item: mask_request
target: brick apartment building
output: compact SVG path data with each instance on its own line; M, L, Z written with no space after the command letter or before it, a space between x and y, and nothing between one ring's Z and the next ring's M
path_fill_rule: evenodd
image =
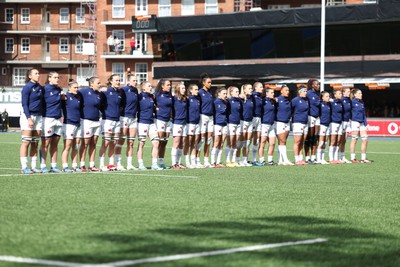
M113 73L118 73L122 75L124 85L125 73L128 68L137 75L140 80L152 80L152 65L157 47L152 47L151 36L144 33L132 32L132 16L186 16L249 11L253 8L272 9L305 6L315 6L320 4L320 0L306 0L300 1L286 0L170 0L33 0L3 0L1 4L0 19L0 88L13 89L18 89L23 85L27 68L37 68L43 74L53 71L59 72L61 76L61 85L65 86L69 79L76 79L81 85L85 85L85 78L94 74L99 75L104 83L107 77ZM119 37L122 47L118 53L110 52L107 45L107 39L110 35ZM130 40L133 35L136 41L136 48L134 53L130 55ZM347 1L338 1L328 0L328 4L345 4ZM347 0L349 4L366 2L362 0ZM41 75L41 83L45 82L45 75Z

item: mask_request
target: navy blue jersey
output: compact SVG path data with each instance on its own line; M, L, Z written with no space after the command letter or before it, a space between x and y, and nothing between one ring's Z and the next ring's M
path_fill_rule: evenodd
M263 101L260 93L254 91L252 94L254 106L253 107L253 116L256 117L261 117L262 115L262 109Z
M315 90L308 90L306 96L309 102L310 107L309 111L309 115L315 118L317 118L319 115L320 100L319 95Z
M320 124L325 126L328 127L331 122L331 106L329 102L327 102L321 101L319 110Z
M182 125L186 124L187 118L187 109L188 103L187 99L185 100L181 99L180 101L176 96L174 96L173 101L174 105L173 112L173 123L175 124Z
M188 109L187 107L188 114L187 118L188 118L187 122L191 124L198 124L200 120L200 98L197 96L190 95L188 101Z
M338 99L334 99L332 103L331 104L331 118L332 122L336 123L341 124L343 120L343 108L342 101Z
M213 98L210 92L205 90L204 88L201 88L198 93L200 97L201 102L201 106L200 113L204 115L210 116L213 115L214 110L213 109Z
M262 103L262 112L261 122L262 124L266 124L273 125L274 121L275 121L276 111L276 107L275 102L274 100L267 97L264 97Z
M292 117L293 115L292 122L294 123L298 123L307 124L308 122L308 117L309 109L308 98L296 97L291 101L292 113Z
M43 87L38 83L34 83L30 80L23 88L21 94L23 111L27 119L31 117L31 115L40 116L42 115L43 105L42 107L43 93Z
M121 100L122 99L121 94L122 94L119 90L109 86L105 92L101 92L100 97L101 95L101 104L102 118L108 120L114 121L118 121L120 120Z
M227 124L227 102L219 98L217 98L214 102L214 107L215 111L214 118L214 124L217 125L222 126L226 126Z
M138 102L138 89L132 86L128 85L124 87L119 89L122 98L121 105L122 107L120 116L131 118L136 118L137 116Z
M143 92L139 94L138 117L138 122L140 123L149 124L153 124L154 122L154 114L155 102L154 97L151 93Z
M352 100L352 105L351 116L351 120L354 121L358 122L366 126L367 124L366 116L366 112L363 101L359 99L355 98L353 99Z
M80 118L81 102L81 98L79 94L73 94L69 92L65 95L65 100L62 100L62 107L64 120L63 121L64 124L71 124L79 127L80 125Z
M342 97L343 113L343 121L344 121L348 122L351 118L351 108L352 103L350 99L350 98L344 96Z
M62 89L57 85L46 84L44 88L43 99L43 117L54 118L58 119L61 118L62 114L61 103L61 93Z
M227 100L228 104L228 122L231 124L240 124L240 120L244 119L243 118L242 113L243 115L243 110L242 101L240 98L234 97L232 97Z
M252 121L253 119L253 111L254 105L253 100L251 95L246 95L246 101L243 100L243 120L246 121Z
M88 87L89 88L84 88L79 90L78 93L80 95L81 99L81 118L84 119L95 121L99 121L100 115L100 104L101 106L100 92L98 91L93 90L92 88Z
M155 100L157 108L156 111L156 118L159 120L166 122L170 121L172 116L173 102L173 98L170 92L162 91L161 93L157 93L155 96Z
M291 103L287 97L279 96L277 99L277 104L276 117L276 121L286 123L288 123L291 117Z

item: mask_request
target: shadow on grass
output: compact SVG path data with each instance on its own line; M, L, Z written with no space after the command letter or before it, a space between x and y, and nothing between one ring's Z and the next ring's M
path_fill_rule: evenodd
M320 238L326 238L329 242L302 246L295 246L255 251L245 257L246 261L242 264L251 265L253 261L266 263L270 261L289 264L301 264L317 266L399 266L399 244L395 237L361 230L339 220L330 220L313 217L297 216L282 216L278 217L253 218L237 221L211 221L180 225L172 227L151 230L136 234L104 234L88 237L104 244L104 250L88 255L62 255L47 257L56 260L72 262L93 263L102 263L170 255L192 253L225 249L247 246L295 241ZM199 261L180 261L157 264L164 266L218 266L232 266L229 262L217 259L208 264L199 264ZM228 256L216 256L212 258L223 257ZM237 260L237 255L233 256Z

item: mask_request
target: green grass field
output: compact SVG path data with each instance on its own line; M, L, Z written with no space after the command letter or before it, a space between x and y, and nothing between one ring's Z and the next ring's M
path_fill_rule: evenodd
M19 154L20 136L16 134L0 134L0 266L31 266L27 263L3 261L5 256L40 259L63 262L60 266L81 266L85 264L110 263L102 266L132 266L130 260L220 250L258 245L324 238L327 242L304 245L296 245L229 254L144 264L139 266L376 266L400 266L400 177L399 173L400 157L400 140L378 139L370 141L368 158L374 160L374 164L357 164L314 166L286 166L210 169L71 174L19 175ZM56 266L42 261L35 266ZM150 165L150 158L144 161Z

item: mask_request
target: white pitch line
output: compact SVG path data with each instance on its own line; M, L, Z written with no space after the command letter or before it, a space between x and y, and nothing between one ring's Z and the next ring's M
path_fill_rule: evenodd
M83 266L83 264L82 263L64 262L60 261L56 261L40 259L26 258L11 256L0 256L0 261L11 262L17 263L36 264L40 265L57 266L71 266L75 267L79 266Z
M148 170L148 173L137 173L133 172L129 173L113 172L88 172L91 174L112 174L124 176L138 176L155 177L163 177L182 178L200 178L197 176L193 176L175 175L170 175L158 174L154 174L153 175L154 171Z
M238 253L239 252L245 252L261 250L288 246L305 245L327 242L329 240L322 238L318 238L316 239L279 243L248 246L235 248L220 250L199 252L195 253L181 254L148 258L132 260L127 260L107 263L101 264L94 264L74 263L70 262L54 261L39 259L26 258L10 256L0 256L0 261L14 262L36 264L55 266L90 267L117 267L139 265L139 264L150 263L173 261L195 258Z

